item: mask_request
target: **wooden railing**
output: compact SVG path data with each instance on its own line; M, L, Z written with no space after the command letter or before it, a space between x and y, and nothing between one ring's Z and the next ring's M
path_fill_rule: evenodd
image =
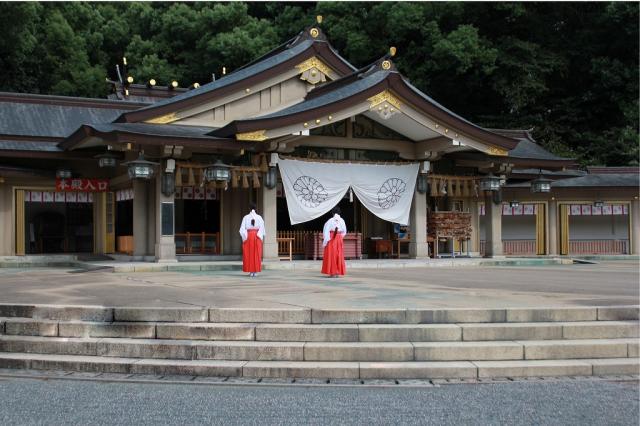
M291 245L291 249L292 255L303 255L305 251L305 236L319 232L320 231L313 231L291 230L283 231L277 231L278 247L278 252L280 256L289 256L289 240L287 239L293 238Z
M536 248L536 240L535 239L531 240L503 240L503 253L506 255L534 255L537 253Z
M176 233L175 236L176 254L203 254L207 253L214 254L220 254L220 233L206 233Z
M503 253L506 255L534 255L537 253L536 248L536 240L502 240L503 248ZM485 251L486 243L483 239L480 242L480 254L484 255Z
M605 239L601 240L569 240L569 252L572 254L628 254L628 240L608 240Z

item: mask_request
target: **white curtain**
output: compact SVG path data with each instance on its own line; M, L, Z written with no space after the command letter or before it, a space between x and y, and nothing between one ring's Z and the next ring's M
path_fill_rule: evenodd
M379 165L370 164L328 163L280 159L278 163L282 179L291 222L295 224L312 220L329 212L344 196L350 187L363 205L374 214L382 219L404 225L408 224L411 204L413 197L419 165L419 163Z

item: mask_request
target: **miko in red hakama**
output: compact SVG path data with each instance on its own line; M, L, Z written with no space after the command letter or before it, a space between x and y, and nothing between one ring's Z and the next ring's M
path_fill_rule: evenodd
M331 238L324 248L323 256L323 260L321 272L328 275L332 276L345 275L346 271L346 266L344 258L344 253L343 234L340 232L330 231Z
M247 229L247 238L243 243L243 272L247 272L252 273L261 272L262 252L262 241L258 236L258 229Z

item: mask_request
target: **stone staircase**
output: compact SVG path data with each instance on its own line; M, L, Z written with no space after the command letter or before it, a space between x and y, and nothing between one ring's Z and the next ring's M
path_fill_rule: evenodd
M610 307L477 309L398 309L376 310L195 308L144 308L0 304L0 368L137 374L277 378L370 379L473 379L506 377L640 375L638 306Z

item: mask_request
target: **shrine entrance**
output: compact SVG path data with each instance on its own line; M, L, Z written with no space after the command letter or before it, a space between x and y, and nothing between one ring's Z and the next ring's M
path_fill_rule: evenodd
M21 190L16 190L16 241L17 253L22 248L22 254L92 253L94 246L94 223L93 219L94 211L93 194L80 192L30 191Z
M181 186L175 196L175 234L176 254L187 255L221 255L221 201L218 189L198 186Z

